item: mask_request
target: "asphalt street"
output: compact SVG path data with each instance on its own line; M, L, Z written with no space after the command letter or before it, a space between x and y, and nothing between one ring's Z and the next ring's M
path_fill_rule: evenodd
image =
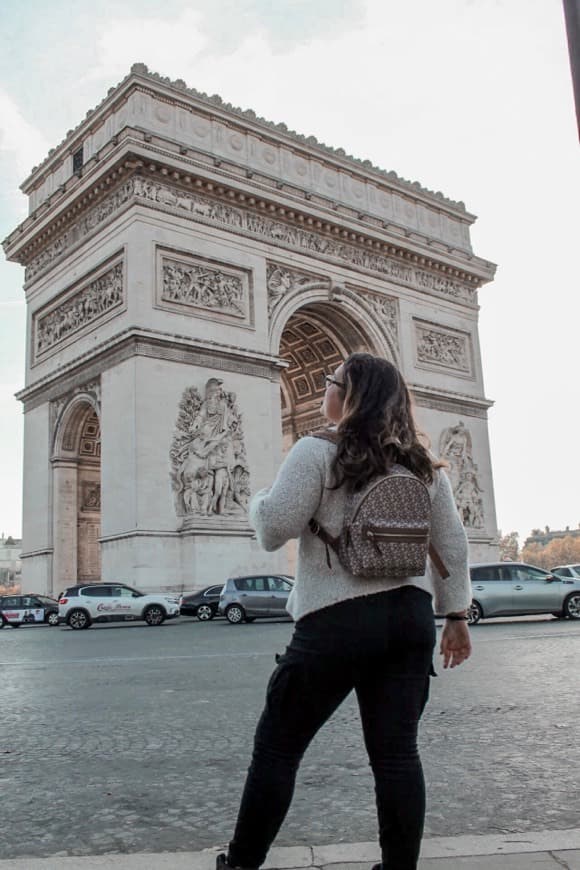
M136 624L98 626L82 633L63 628L33 627L0 631L0 852L1 858L153 851L194 851L228 841L251 751L252 738L275 653L283 650L293 629L291 622L260 622L232 627L221 619L207 624L184 618L156 629ZM544 618L488 622L473 627L474 657L452 673L438 670L422 725L421 743L428 790L427 837L579 828L578 743L578 663L580 659L580 623ZM351 696L314 741L300 771L294 804L277 842L288 845L373 841L376 835L373 787L360 731L356 706Z

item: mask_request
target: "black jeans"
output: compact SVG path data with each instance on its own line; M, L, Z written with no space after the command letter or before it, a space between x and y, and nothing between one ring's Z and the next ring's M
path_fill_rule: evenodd
M269 681L265 707L257 727L251 764L245 785L234 836L229 846L228 863L247 868L261 866L291 804L297 770L310 741L353 688L356 692L367 751L374 776L383 870L416 870L425 814L425 786L417 745L418 723L427 700L435 636L435 624L430 594L410 586L342 602L299 619L291 641Z

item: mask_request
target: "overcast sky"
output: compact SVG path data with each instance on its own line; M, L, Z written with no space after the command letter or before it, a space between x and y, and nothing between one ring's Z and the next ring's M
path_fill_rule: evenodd
M20 0L0 8L0 234L3 239L26 215L26 200L17 188L28 173L139 60L163 75L184 79L189 85L288 126L461 201L479 218L471 233L476 254L499 264L496 281L480 290L480 328L486 395L496 402L489 419L498 525L505 532L517 530L523 538L536 526L577 527L580 522L580 463L575 455L580 436L579 383L579 155L563 14L559 0L189 0L90 1ZM13 393L23 386L25 311L21 267L0 259L0 532L21 534L22 415Z

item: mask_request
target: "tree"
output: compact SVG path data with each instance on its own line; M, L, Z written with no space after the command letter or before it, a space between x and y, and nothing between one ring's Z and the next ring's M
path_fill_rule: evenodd
M544 547L535 543L530 544L525 547L522 552L522 560L530 564L547 569L551 568L558 565L571 564L580 564L580 538L570 535L560 538L556 538L551 541Z
M519 536L517 532L512 532L504 536L502 536L500 531L499 548L501 560L506 560L517 561L519 554Z

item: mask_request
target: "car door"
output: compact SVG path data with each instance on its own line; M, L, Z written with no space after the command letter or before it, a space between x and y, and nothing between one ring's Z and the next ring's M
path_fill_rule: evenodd
M21 601L21 605L24 611L22 621L27 624L40 623L44 622L45 608L43 602L34 596L22 596Z
M135 618L140 617L143 607L140 600L142 596L135 595L133 590L124 586L117 586L113 584L111 587L112 591L111 603L112 603L111 615L120 618L128 617Z
M490 564L470 568L472 587L472 597L481 604L485 617L505 615L511 612L512 600L512 594L510 578L506 574L502 565Z
M266 576L255 576L243 578L236 580L236 586L239 591L239 602L248 616L262 617L268 614L268 604L269 590Z
M535 567L524 565L511 565L510 570L512 586L513 613L549 613L559 611L562 606L562 580L557 579L556 575L552 575ZM554 580L550 581L546 579L553 576Z
M290 585L282 578L278 576L268 576L268 585L270 593L269 608L271 616L287 616L286 605L290 589Z
M22 621L23 612L21 600L21 596L6 596L2 602L2 612L4 619L7 623L19 625Z

